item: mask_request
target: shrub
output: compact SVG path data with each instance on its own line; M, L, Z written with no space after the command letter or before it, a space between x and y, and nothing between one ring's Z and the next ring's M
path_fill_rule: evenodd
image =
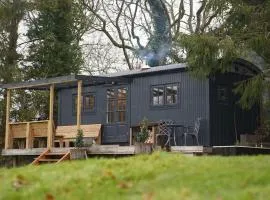
M140 126L140 131L136 136L136 141L142 143L144 143L149 137L148 124L148 122L147 118L145 118L141 121Z
M82 129L78 129L77 132L75 143L75 147L84 147L83 134L83 130Z

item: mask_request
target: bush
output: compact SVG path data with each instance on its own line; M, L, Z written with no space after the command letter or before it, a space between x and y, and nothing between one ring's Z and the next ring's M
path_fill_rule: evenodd
M75 147L84 147L83 134L83 130L82 129L78 129L77 132L75 143Z
M136 141L142 143L144 143L149 137L148 125L148 121L145 117L140 124L140 131L136 136Z

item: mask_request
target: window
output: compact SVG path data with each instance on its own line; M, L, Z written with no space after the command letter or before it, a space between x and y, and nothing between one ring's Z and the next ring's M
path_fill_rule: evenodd
M114 118L115 102L115 90L113 89L108 89L107 92L107 122L109 123L113 123L115 121Z
M126 120L127 93L127 88L120 88L116 89L108 89L107 92L107 122L110 123L121 122L125 122Z
M177 102L177 93L178 87L176 85L172 85L170 86L166 86L166 104L176 104Z
M152 98L152 102L151 102L153 106L161 106L170 105L174 105L178 103L178 90L179 84L168 84L164 85L158 85L152 86L151 92Z
M125 122L126 120L126 106L127 92L126 88L120 88L122 89L118 89L118 95L117 104L117 108L118 122Z
M85 112L89 112L94 111L95 107L95 95L93 94L88 94L84 96L83 99L83 111Z
M72 97L72 110L73 114L77 113L77 94L74 94ZM81 96L81 107L83 104L83 96Z
M217 99L218 103L223 104L228 104L228 88L226 86L222 85L218 85L217 88Z
M164 88L163 86L161 87L153 87L152 91L153 95L153 105L163 105L164 103Z
M93 112L95 109L95 95L91 93L86 93L88 94L83 94L81 97L81 107L82 113ZM74 94L72 97L72 110L73 114L77 113L77 94Z

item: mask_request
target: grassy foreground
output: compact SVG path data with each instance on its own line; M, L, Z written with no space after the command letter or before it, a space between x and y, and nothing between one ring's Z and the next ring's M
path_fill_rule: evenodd
M160 152L149 155L115 159L89 159L86 161L74 161L56 165L30 166L12 169L0 169L0 199L45 199L49 200L58 199L133 199L141 199L145 200L160 199L214 199L218 200L227 199L269 199L270 195L270 156L244 157L188 157L181 155L176 155Z

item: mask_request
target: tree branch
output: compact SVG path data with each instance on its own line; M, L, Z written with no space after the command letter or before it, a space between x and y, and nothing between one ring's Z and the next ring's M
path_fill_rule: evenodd
M192 22L193 14L193 0L189 0L190 10L190 14L188 20L189 28L191 33L194 33Z
M202 2L202 3L200 7L196 13L197 21L196 28L195 29L195 33L198 33L201 29L200 30L201 24L201 14L204 9L206 4L206 0L205 0L203 1Z

